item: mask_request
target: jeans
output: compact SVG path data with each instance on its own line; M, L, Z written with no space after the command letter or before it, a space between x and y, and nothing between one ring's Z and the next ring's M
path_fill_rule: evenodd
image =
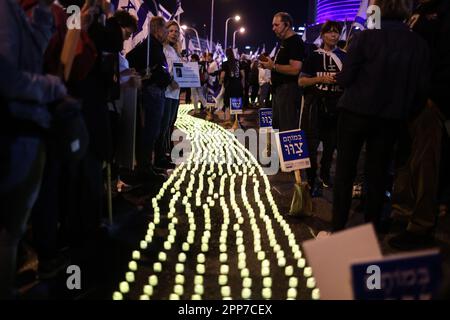
M170 150L170 144L169 144L171 132L172 123L175 122L174 117L176 120L176 113L178 109L179 101L178 99L165 98L165 103L163 117L161 125L161 129L157 143L155 147L155 159L156 161L160 160L165 157L165 153L168 153Z
M163 119L165 100L165 90L153 85L150 85L143 88L142 91L143 118L141 122L143 126L141 129L140 138L137 150L137 159L138 167L143 168L152 164L152 154L154 150L156 141L160 133Z
M7 299L12 297L12 291L16 269L16 260L18 244L25 231L28 218L39 193L46 156L44 144L41 139L34 137L6 137L2 136L0 139L0 182L0 299Z

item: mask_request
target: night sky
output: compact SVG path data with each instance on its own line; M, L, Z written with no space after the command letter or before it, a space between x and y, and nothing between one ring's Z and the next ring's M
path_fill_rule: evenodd
M214 13L214 42L219 41L223 46L226 19L237 14L241 15L241 21L237 23L231 20L228 25L228 44L231 45L233 32L243 25L248 30L244 35L240 34L236 35L236 45L242 49L247 45L257 48L265 43L267 51L271 51L276 41L276 38L271 29L271 25L273 14L280 11L284 11L288 12L293 16L295 25L300 26L307 22L308 12L308 4L309 0L215 0ZM182 7L185 11L181 16L181 23L191 26L197 29L200 37L204 38L209 37L210 27L211 0L182 0ZM171 12L175 9L175 0L160 0L160 3Z

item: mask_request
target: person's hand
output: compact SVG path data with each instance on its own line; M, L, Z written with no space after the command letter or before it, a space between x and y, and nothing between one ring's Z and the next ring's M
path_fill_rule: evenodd
M175 90L180 88L178 83L175 81L173 79L170 85L170 88L173 90Z
M129 82L132 87L138 89L142 87L142 82L141 77L136 74L132 76L131 75Z
M48 84L48 91L49 89L48 95L52 101L58 100L66 96L67 94L67 90L65 85L61 79L60 77L54 75L48 74L47 73L46 77Z
M135 69L133 68L129 68L131 69L126 69L124 70L120 73L122 77L123 76L132 76L137 74Z
M263 61L262 60L259 62L262 67L262 68L272 70L274 65L274 61L268 57L267 56L267 60Z
M317 77L318 78L318 82L320 83L329 84L335 84L336 82L335 78L334 77L334 76L329 75L326 75Z

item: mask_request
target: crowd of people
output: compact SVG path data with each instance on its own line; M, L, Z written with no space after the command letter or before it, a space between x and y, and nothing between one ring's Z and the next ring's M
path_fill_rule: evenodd
M182 91L187 102L194 102L194 114L207 108L208 96L212 94L216 110L228 110L231 98L242 98L244 106L270 107L273 111L273 128L282 131L303 128L309 143L312 166L306 173L312 196L319 196L322 188L334 188L332 232L345 229L349 214L358 159L364 149L364 211L366 221L373 223L380 233L386 219L383 209L388 189L395 205L410 214L407 230L391 240L392 246L403 249L419 248L430 244L437 221L438 204L449 204L449 154L448 135L444 124L450 115L449 100L449 7L446 0L422 0L413 12L408 0L372 1L381 8L382 28L354 33L343 49L338 46L342 26L334 21L325 22L321 31L322 46L308 49L294 29L291 14L280 12L273 17L272 28L280 43L274 57L264 52L256 57L240 56L231 48L225 48L225 58L208 53L187 55L181 49L179 24L156 16L150 20L150 36L124 55L123 44L137 29L137 19L125 11L112 11L108 1L44 0L2 0L0 5L0 298L15 298L14 277L20 257L19 244L28 226L32 228L32 243L39 260L38 274L43 279L53 276L70 262L89 269L98 254L105 208L104 168L106 163L113 165L113 175L127 184L152 183L159 186L168 179L166 170L176 168L170 156L172 145L170 137L174 127ZM136 133L136 167L132 170L115 165L121 109L121 92L126 87L139 91ZM70 76L65 78L60 58L68 32L66 7L77 3L81 8L81 29ZM174 79L174 64L184 61L198 62L201 88L182 89ZM324 147L319 167L317 151L320 141ZM337 154L335 175L330 174L335 150ZM68 248L69 253L62 254L61 248Z

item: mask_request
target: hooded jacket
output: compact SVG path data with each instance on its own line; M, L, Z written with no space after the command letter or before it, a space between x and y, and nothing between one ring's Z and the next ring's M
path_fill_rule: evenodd
M53 32L53 20L51 11L38 5L33 10L32 17L28 19L16 0L1 0L0 6L0 119L6 123L11 119L31 123L42 128L49 128L51 117L48 111L46 104L64 96L66 92L65 88L59 78L51 75L44 75L42 72L44 52Z

